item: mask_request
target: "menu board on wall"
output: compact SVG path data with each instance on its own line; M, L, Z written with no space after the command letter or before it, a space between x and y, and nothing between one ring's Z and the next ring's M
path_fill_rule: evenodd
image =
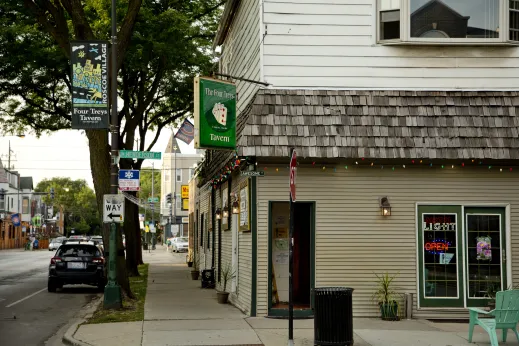
M249 198L248 179L243 182L240 185L239 204L240 208L239 215L239 227L240 231L250 231L250 202Z

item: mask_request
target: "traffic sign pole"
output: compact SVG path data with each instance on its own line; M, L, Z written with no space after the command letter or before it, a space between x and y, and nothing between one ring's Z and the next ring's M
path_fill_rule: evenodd
M112 45L111 54L111 64L110 68L111 76L111 129L111 154L112 158L111 167L111 194L118 194L118 164L117 159L119 156L118 148L119 138L118 113L117 100L118 96L117 91L117 30L116 4L116 0L112 0L111 5L111 41ZM104 309L120 309L122 306L122 300L121 289L117 282L116 260L117 256L116 235L117 225L113 221L110 225L109 260L109 279L108 283L105 287L104 294Z
M290 188L289 199L289 264L289 321L288 342L288 346L294 346L293 331L293 256L294 238L293 234L294 230L294 204L296 197L296 187L295 183L297 163L295 150L292 147L291 151L290 170L289 184Z

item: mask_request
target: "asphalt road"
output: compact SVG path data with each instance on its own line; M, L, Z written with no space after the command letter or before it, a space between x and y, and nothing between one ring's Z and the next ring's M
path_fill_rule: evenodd
M0 250L0 345L4 346L35 345L43 345L52 346L61 345L59 334L88 302L92 300L97 294L96 288L87 286L66 286L63 290L56 293L47 293L47 279L49 262L54 252L43 250L34 251L12 250Z

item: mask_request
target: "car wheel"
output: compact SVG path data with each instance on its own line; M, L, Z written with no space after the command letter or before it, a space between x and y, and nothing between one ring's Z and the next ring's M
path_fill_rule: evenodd
M56 284L54 280L49 279L48 282L48 292L56 292L57 286L56 288Z

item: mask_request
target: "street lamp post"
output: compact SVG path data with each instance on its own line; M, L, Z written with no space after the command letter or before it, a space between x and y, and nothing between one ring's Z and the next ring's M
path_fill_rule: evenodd
M111 0L111 40L112 45L110 55L111 53L111 124L110 128L111 136L111 179L110 183L111 187L110 191L113 195L118 193L118 163L116 158L119 156L118 148L119 136L117 98L117 33L116 0ZM104 309L118 309L122 307L121 287L117 284L117 273L116 268L117 250L116 235L117 227L114 221L110 225L108 278L108 282L104 291Z

